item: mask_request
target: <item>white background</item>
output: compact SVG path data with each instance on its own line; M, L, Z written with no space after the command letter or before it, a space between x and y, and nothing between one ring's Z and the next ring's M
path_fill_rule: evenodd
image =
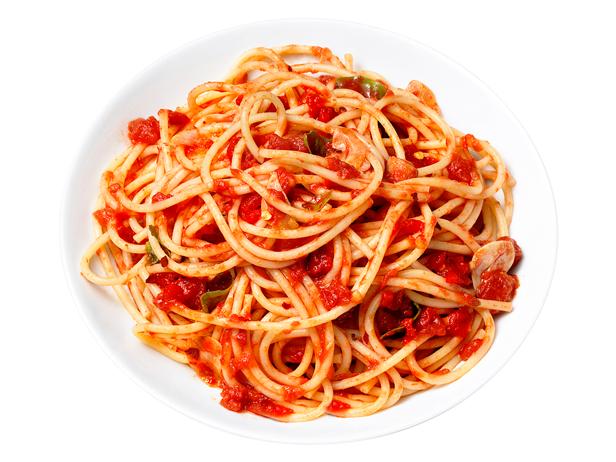
M614 15L598 3L526 5L522 2L398 2L382 0L343 2L326 1L168 2L141 2L11 2L0 15L1 64L0 77L0 243L0 460L201 460L236 456L242 459L299 461L320 459L473 460L614 460L616 384L614 377L614 340L616 324L613 185L615 181L614 114L616 91ZM347 19L398 31L433 47L466 66L500 95L528 130L549 171L557 202L560 230L558 266L547 303L529 337L508 365L489 383L456 408L420 426L389 436L363 442L323 446L294 446L260 442L225 434L184 417L144 392L113 364L88 331L66 288L59 255L59 203L65 177L83 137L108 100L135 74L161 55L206 33L254 20L302 16Z

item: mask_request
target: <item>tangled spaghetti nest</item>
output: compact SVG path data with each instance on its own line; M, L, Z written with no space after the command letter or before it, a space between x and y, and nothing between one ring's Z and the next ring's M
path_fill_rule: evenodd
M178 362L190 365L206 382L222 387L222 404L235 411L246 410L284 421L307 421L327 413L344 417L369 415L396 403L401 397L458 379L472 368L490 348L496 333L492 313L509 310L518 279L508 274L517 248L507 237L513 209L513 181L498 153L487 142L459 132L445 123L431 90L415 80L405 89L396 88L376 73L354 70L351 56L341 60L326 48L292 45L273 49L259 48L245 52L225 82L207 82L190 91L186 107L158 111L158 118L137 119L129 124L130 147L110 164L102 177L96 215L97 237L82 259L81 273L94 284L112 286L136 324L134 332L142 341ZM495 290L481 278L496 269L510 277ZM287 64L290 56L312 56L308 63ZM96 255L104 276L90 267Z

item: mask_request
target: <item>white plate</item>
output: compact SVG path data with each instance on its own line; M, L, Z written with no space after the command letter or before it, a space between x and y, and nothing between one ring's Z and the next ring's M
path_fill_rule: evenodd
M463 68L436 52L407 38L375 28L349 23L320 20L283 20L251 24L216 33L191 43L153 64L123 90L97 121L76 162L69 182L63 210L63 253L70 286L90 328L114 360L132 377L158 398L189 416L210 425L236 434L268 440L290 442L335 442L365 439L394 432L428 420L462 401L484 384L502 367L520 345L540 312L551 281L556 255L557 227L553 197L545 169L525 131L506 107L485 85ZM156 113L159 108L172 108L183 103L192 88L206 80L222 80L242 51L258 46L275 46L289 43L329 46L336 54L352 53L358 66L379 72L396 85L403 87L412 79L423 81L434 91L447 121L461 130L489 140L502 154L518 182L514 192L516 201L512 231L526 255L518 272L521 282L512 313L498 317L496 338L492 348L475 368L457 382L406 398L388 410L364 418L342 419L327 416L311 422L286 424L248 414L232 413L218 404L218 391L202 383L188 367L176 363L140 343L131 333L133 323L111 290L94 286L79 277L78 261L92 238L91 218L100 175L107 164L126 145L126 124L131 119Z

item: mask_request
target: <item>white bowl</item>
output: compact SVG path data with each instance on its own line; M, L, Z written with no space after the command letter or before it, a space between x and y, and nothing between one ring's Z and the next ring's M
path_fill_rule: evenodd
M68 185L63 212L63 255L70 287L92 331L114 360L132 377L155 396L189 416L207 424L236 434L273 441L294 442L336 442L365 439L397 431L428 420L462 401L484 384L502 367L524 340L540 311L549 289L556 257L557 229L554 201L546 171L526 132L500 99L465 69L438 53L405 37L363 25L325 20L281 20L250 24L215 33L185 46L155 63L129 84L107 108L95 125L76 162ZM94 286L80 277L78 263L81 255L92 239L91 218L100 175L107 164L126 145L126 125L131 119L156 113L159 108L173 108L185 102L188 91L205 80L222 80L242 51L258 46L275 46L290 43L328 46L337 54L352 53L357 66L377 71L402 88L413 78L424 82L434 91L447 121L461 130L489 140L502 154L517 181L512 235L524 249L525 257L519 271L521 286L514 302L514 312L498 317L496 339L490 351L476 367L455 383L411 396L391 408L368 417L343 419L328 416L306 423L281 423L247 413L236 414L219 405L219 392L200 381L190 368L176 363L142 344L131 332L133 323L111 290Z

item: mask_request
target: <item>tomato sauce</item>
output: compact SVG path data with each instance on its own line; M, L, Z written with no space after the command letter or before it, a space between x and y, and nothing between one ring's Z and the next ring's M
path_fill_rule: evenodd
M330 310L335 307L350 302L352 295L351 291L337 280L332 280L329 284L325 285L317 283L317 287L319 288L321 299L326 309Z
M325 106L327 98L317 91L311 88L306 88L300 99L300 103L308 105L308 112L309 116L320 121L325 123L328 122L337 115L337 111L331 107Z
M135 243L134 238L134 232L126 222L129 217L127 213L123 212L119 212L107 206L106 208L95 211L93 214L96 219L105 231L110 226L114 227L121 239L129 243Z
M149 157L142 156L135 160L135 162L131 166L126 176L125 184L129 184L136 179L139 171L145 166L146 162L152 158Z
M292 410L275 402L249 385L244 385L240 384L234 385L229 385L223 381L221 396L221 405L230 410L236 412L241 412L248 411L262 416L279 417L285 416L293 413Z
M514 299L519 282L517 276L511 275L503 271L497 271L485 271L481 274L479 286L477 287L476 296L478 298L508 302Z
M353 329L357 330L359 327L359 306L355 306L350 310L341 315L333 321L335 325L341 328L348 329Z
M171 198L174 196L160 192L156 192L152 197L152 204L157 203ZM169 220L173 218L177 215L177 209L176 205L165 208L163 211L164 216Z
M201 278L192 278L169 272L162 272L149 275L146 282L158 285L161 291L156 297L154 301L157 307L164 311L168 311L174 304L179 303L196 310L201 309L201 303L200 298L206 291L206 282Z
M177 111L168 111L168 124L170 125L174 125L182 127L185 125L190 121L189 117L185 114Z
M467 151L459 149L457 149L453 152L451 161L446 168L448 173L449 179L470 185L477 177L475 161Z
M282 361L286 363L299 364L303 357L305 349L306 342L304 338L293 338L286 343L283 347L281 351L281 355Z
M283 192L286 194L296 185L295 177L287 169L280 167L275 171L277 176L278 180Z
M382 292L380 307L375 316L375 325L378 335L381 336L389 332L402 326L403 319L412 319L417 310L412 304L410 299L406 296L403 290L393 291L385 288Z
M394 227L391 240L392 241L399 236L403 238L415 235L417 233L423 233L425 226L423 221L411 218L410 219L400 218L396 223Z
M249 367L251 364L251 360L252 360L250 352L242 352L239 356L232 359L231 362L231 367L234 377L237 373L237 372Z
M447 328L443 320L439 315L436 309L427 306L420 314L414 324L414 326L418 333L434 336L443 336L447 334Z
M249 223L254 224L261 218L261 203L262 199L257 193L251 193L243 196L239 208L239 216L245 221Z
M308 153L308 149L304 143L303 136L299 134L291 134L281 137L273 133L265 135L255 136L255 142L262 147L267 149L284 150L290 150L304 152Z
M184 151L187 156L191 156L195 153L199 151L204 151L208 149L214 142L210 139L202 138L198 138L194 143L184 146Z
M351 406L347 403L334 399L327 408L328 411L333 412L340 412L351 408Z
M200 360L200 354L198 348L190 348L185 352L188 358L189 364L201 379L205 382L210 385L217 385L218 381L215 374L212 370L205 362Z
M481 347L483 343L483 339L475 339L463 345L458 353L461 359L466 361Z
M348 179L360 177L360 173L351 165L334 157L327 157L326 159L328 168L336 172L337 176L343 179Z
M424 154L425 153L415 155L418 150L415 145L405 145L404 148L406 160L410 161L416 168L419 168L431 165L437 162L438 160L437 158Z
M288 266L290 281L293 286L301 284L306 273L303 263L300 261L298 261L289 267Z
M158 120L152 116L151 116L146 119L140 118L135 119L129 122L128 127L128 135L131 142L133 144L143 143L149 145L155 144L160 138L160 126Z
M334 249L333 251L333 244L329 243L309 254L306 260L306 265L307 273L313 278L319 278L325 276L331 269L333 265Z
M242 135L238 134L237 134L230 139L227 146L226 152L226 156L230 161L231 159L234 151L237 144L240 140Z
M241 163L241 169L246 170L259 164L256 158L249 152L244 152L242 156Z
M207 243L216 244L226 241L215 222L205 225L196 232L194 236L197 239L203 240L209 242Z
M471 282L470 274L471 274L469 265L470 261L469 257L462 255L444 251L432 251L423 260L423 264L431 270L445 278L448 283L466 287L470 286Z
M473 318L473 313L471 309L465 307L452 311L449 315L444 318L447 334L459 337L465 337L470 331Z
M283 391L283 397L284 401L289 402L291 402L303 395L304 393L303 389L299 387L286 385L282 385Z
M273 246L273 250L279 251L290 250L304 245L310 242L313 238L313 236L309 236L305 237L292 239L277 239Z

